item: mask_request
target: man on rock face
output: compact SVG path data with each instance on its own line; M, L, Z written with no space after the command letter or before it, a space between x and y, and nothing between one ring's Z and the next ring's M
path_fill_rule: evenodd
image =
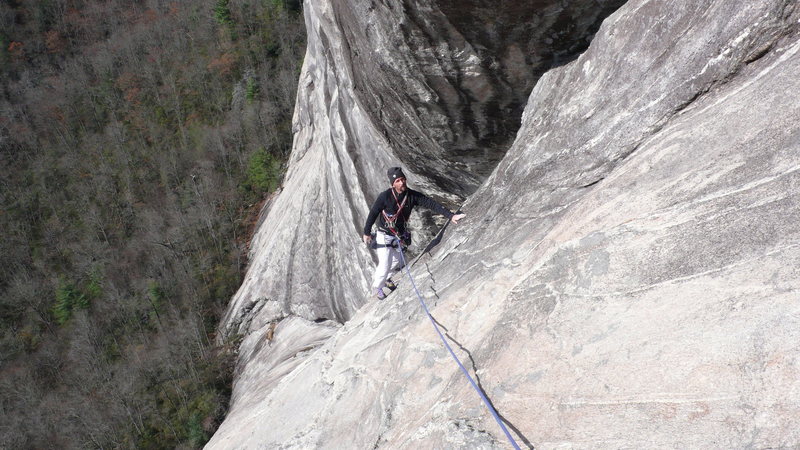
M410 235L405 227L414 206L419 205L448 217L454 224L466 215L453 213L435 201L423 194L407 187L406 178L400 167L393 167L387 170L391 188L381 193L373 204L366 221L363 234L364 243L371 244L371 232L372 226L378 219L378 229L375 238L379 261L374 273L372 286L375 297L381 300L386 297L383 287L394 290L395 286L389 277L390 270L394 267L399 267L401 263L401 250L399 246L410 241Z

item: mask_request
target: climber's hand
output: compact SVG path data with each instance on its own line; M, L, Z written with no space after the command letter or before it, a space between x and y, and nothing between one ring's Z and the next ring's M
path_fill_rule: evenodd
M461 213L463 214L457 214L453 215L451 219L452 223L457 224L459 220L461 220L464 216L465 218L465 214Z

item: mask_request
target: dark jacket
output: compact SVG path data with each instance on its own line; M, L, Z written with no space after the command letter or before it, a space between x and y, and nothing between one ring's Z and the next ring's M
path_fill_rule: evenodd
M398 234L403 233L406 229L406 224L410 216L412 210L416 204L439 213L449 218L453 217L453 213L440 204L430 198L419 192L408 188L402 194L398 195L390 188L379 195L372 207L367 218L363 235L370 235L372 226L378 219L378 228L387 232L392 232L388 228L384 217L381 211L385 211L390 216L397 214L398 206L402 204L403 206L401 213L397 217L395 223L395 230ZM405 204L402 202L405 198Z

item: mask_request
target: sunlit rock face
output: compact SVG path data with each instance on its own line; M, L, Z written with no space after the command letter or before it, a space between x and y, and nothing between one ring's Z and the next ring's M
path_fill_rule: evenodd
M367 301L368 281L374 257L362 245L360 236L369 206L380 191L388 188L386 168L399 165L406 169L411 187L427 193L454 210L482 183L508 148L519 125L523 105L536 80L547 69L582 52L604 17L623 2L614 0L572 2L538 1L522 7L512 1L432 2L359 2L332 0L305 4L309 45L301 78L294 121L295 143L283 189L268 205L263 221L251 245L251 264L246 280L235 297L223 324L224 334L245 333L292 314L310 320L330 319L342 323ZM415 240L422 243L435 232L437 224L428 212L414 215Z
M460 356L508 423L519 445L546 448L790 448L800 446L800 389L800 271L800 8L794 0L767 0L759 2L631 0L605 20L585 53L544 73L530 93L513 144L490 175L453 187L406 163L421 188L438 195L448 189L465 198L466 221L449 229L441 246L412 269L417 285ZM231 413L210 442L209 448L509 448L505 437L443 347L406 280L386 301L364 304L343 326L292 319L275 328L273 339L256 350L245 344ZM393 119L389 131L375 115L377 110L359 95L376 75L355 83L324 64L344 64L356 45L320 36L320 29L333 30L338 8L326 2L307 2L310 55L330 55L307 58L298 99L295 152L284 192L274 200L253 245L272 250L254 254L250 276L269 280L267 257L286 262L294 280L323 277L335 298L360 304L346 293L367 286L371 258L358 243L358 225L375 193L384 186L383 167L400 160L396 135L421 125L422 111ZM267 281L247 281L233 302L227 326L257 343L270 318L292 309L278 293L297 299L298 289L279 290ZM317 258L302 259L302 248L318 238L295 235L307 223L292 214L311 198L326 210L324 239L339 246L317 247ZM384 105L415 104L385 86L370 88L388 97ZM449 23L470 40L492 28L466 27L456 17ZM395 37L388 32L372 34L376 49ZM327 95L329 110L313 109L311 98ZM334 269L315 271L314 261L338 261ZM426 127L417 135L434 143L440 138ZM485 45L479 52L502 54L506 47ZM431 154L432 172L448 157ZM488 79L512 78L499 68ZM457 17L488 17L462 10ZM351 73L369 65L347 63ZM470 172L453 161L448 170ZM352 148L347 158L333 148ZM448 7L441 3L435 9L446 16Z

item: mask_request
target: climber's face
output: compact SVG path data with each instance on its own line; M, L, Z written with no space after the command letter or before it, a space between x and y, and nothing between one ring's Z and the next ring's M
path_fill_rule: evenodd
M402 177L395 179L392 185L394 189L398 194L404 192L407 188L407 186L406 179Z

